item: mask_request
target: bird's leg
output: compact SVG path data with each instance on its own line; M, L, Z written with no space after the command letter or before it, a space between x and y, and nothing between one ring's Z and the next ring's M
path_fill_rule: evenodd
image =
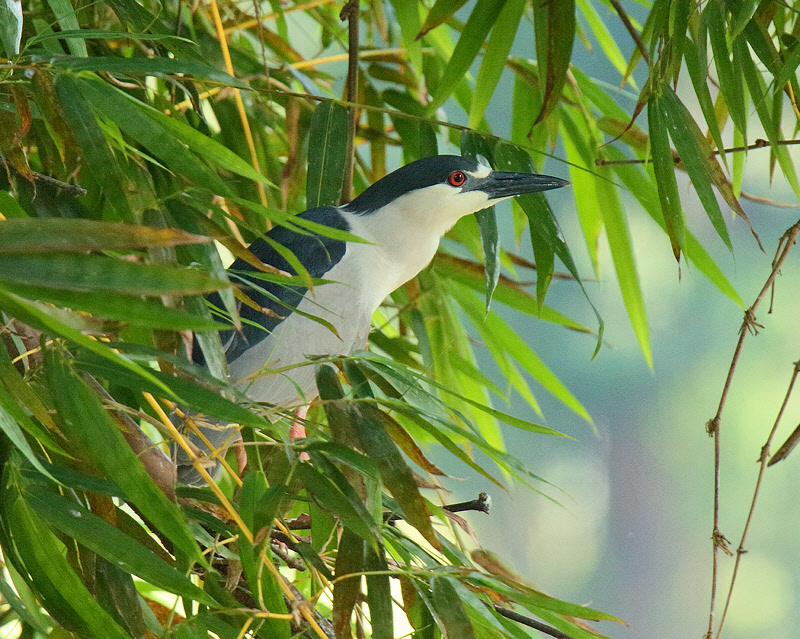
M295 409L295 419L292 423L289 433L290 440L304 439L306 436L306 431L304 423L306 417L309 409L309 405L305 405ZM300 457L304 461L308 461L309 457L307 453L303 452Z

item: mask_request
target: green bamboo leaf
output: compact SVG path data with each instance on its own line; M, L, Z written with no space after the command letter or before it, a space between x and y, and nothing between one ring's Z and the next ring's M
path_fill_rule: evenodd
M4 577L0 581L0 595L4 600L19 617L23 624L31 627L35 631L43 636L50 636L51 624L39 610L39 605L28 606L18 595L14 588ZM9 569L8 563L4 568ZM16 589L20 588L15 584Z
M747 116L744 105L744 88L742 82L742 72L730 59L730 47L727 43L725 22L723 11L724 3L716 2L710 2L705 5L702 15L700 37L705 39L707 33L710 40L717 72L720 89L735 126L746 136L747 126Z
M711 187L712 179L716 182L716 177L723 174L716 159L712 154L707 142L688 110L668 84L662 85L662 93L658 100L658 106L662 108L669 133L704 208L715 229L729 250L733 251L729 234L715 195ZM713 169L710 164L717 165Z
M675 259L679 261L681 252L685 244L685 220L679 197L672 152L669 142L667 124L667 117L663 98L653 93L648 103L648 119L653 168L665 223Z
M186 141L172 134L170 130L157 125L167 117L160 113L155 119L148 113L151 108L137 101L118 89L106 83L92 79L88 80L81 78L79 82L82 91L95 110L117 124L122 131L145 147L149 153L161 160L168 169L198 185L205 187L217 194L230 195L230 189L218 176L205 165L187 148Z
M27 295L31 298L76 310L84 311L103 319L114 320L134 325L165 330L177 330L210 331L223 329L227 326L214 321L210 316L206 317L199 314L192 314L166 307L158 301L148 301L132 295L117 294L112 292L77 292L64 289L40 287L27 284L21 286L7 285L8 290Z
M475 637L473 625L465 611L461 600L450 578L441 576L433 576L431 580L432 603L441 622L440 629L445 639L470 639Z
M360 440L362 450L376 463L384 483L397 501L407 522L416 528L434 548L440 548L440 542L433 529L425 502L420 493L411 470L403 458L399 450L387 432L384 422L389 418L374 406L369 404L359 405L348 405L345 409L351 420L351 425Z
M786 178L793 190L796 197L800 198L800 185L790 156L785 146L776 144L782 139L778 122L775 122L765 98L767 91L763 77L758 71L748 53L747 43L741 37L733 41L734 58L739 62L757 113L771 146L771 151L777 159Z
M20 425L24 427L25 431L38 437L44 433L33 423L2 384L0 384L0 429L10 441L24 456L34 468L51 480L56 481L41 463L28 442ZM49 436L45 434L45 440L50 440Z
M430 30L435 28L448 20L465 4L467 0L437 0L431 8L417 37L418 39L425 35Z
M130 635L120 627L92 596L67 560L61 543L32 509L18 496L6 510L7 524L16 550L24 564L23 568L30 576L34 586L41 593L46 609L53 614L60 623L79 630L83 635L97 639L130 639Z
M279 483L267 488L265 475L260 472L249 472L244 476L239 502L239 512L248 528L255 533L271 527L276 516L282 499L286 494L285 486ZM268 543L264 549L266 556L262 558L259 552L261 544L252 544L244 540L239 543L240 558L245 575L252 590L253 597L258 604L280 614L285 614L286 606L280 586L271 571L263 569L262 561L273 561ZM290 624L285 620L267 619L264 630L267 636L282 639L287 639L291 636Z
M344 528L339 541L335 565L335 573L336 579L334 583L333 594L332 621L336 638L351 636L350 621L353 609L360 598L361 575L364 565L365 541L348 528ZM347 578L348 574L354 577Z
M130 262L95 254L53 253L47 254L0 254L0 282L12 286L32 286L48 288L61 288L69 290L86 292L105 291L133 295L172 295L205 293L231 286L226 283L212 278L201 271Z
M102 250L117 250L158 246L172 246L184 244L210 242L210 238L185 232L179 229L163 229L110 222L80 219L38 218L9 219L0 223L0 253L16 252L20 253L64 251L80 252Z
M725 162L724 146L709 89L707 78L708 71L704 56L702 64L698 49L705 55L705 44L701 47L694 46L690 41L684 49L684 55L686 66L707 126L716 146Z
M542 192L523 195L515 198L529 219L531 239L537 264L537 301L541 307L554 270L554 255L557 255L578 282L586 295L573 259L550 207ZM505 142L497 145L495 152L496 167L506 170L526 172L536 172L529 155L519 147ZM595 308L600 328L598 332L598 350L602 337L603 323ZM544 282L540 285L539 278L545 278ZM543 262L539 264L540 257Z
M66 31L79 30L80 26L74 8L69 0L47 0L50 7L54 14L61 29ZM67 42L68 47L73 55L85 58L88 54L86 44L83 40L69 39Z
M112 380L116 383L135 391L145 391L155 394L161 393L161 386L168 388L171 397L184 406L189 406L195 411L204 415L213 416L232 423L264 427L266 422L254 412L225 398L216 390L212 390L183 378L152 369L148 372L154 377L157 383L151 383L135 372L130 371L107 359L102 358L93 353L80 352L75 361L76 367L102 379Z
M89 350L106 359L138 374L146 381L154 383L160 390L160 394L171 399L177 399L170 390L149 372L118 353L99 341L90 338L64 322L56 309L20 297L0 287L0 307L9 315L47 334L62 337Z
M140 460L127 444L116 424L101 404L97 396L75 372L62 354L54 348L45 350L45 375L51 395L62 419L62 429L67 437L75 443L91 462L101 469L124 490L128 498L154 526L169 538L188 557L204 566L206 561L177 506L167 499L147 473Z
M627 163L620 162L612 166L623 184L633 195L655 222L666 232L665 222L663 217L656 186L647 174L637 167ZM743 309L744 304L739 294L698 240L687 229L686 236L685 256L725 295ZM607 150L610 159L617 160L625 160L625 156L617 149L610 146Z
M225 170L230 171L248 179L271 185L270 181L255 169L249 163L220 143L187 124L137 100L132 96L96 79L81 78L81 87L96 100L98 108L107 107L106 116L113 120L118 117L117 125L134 137L140 136L142 143L150 142L153 153L160 149L180 167L201 179L201 175L209 175L212 184L228 192L227 188L219 185L219 178L205 168L199 169L195 159L188 159L188 155L177 150L179 146L184 145L211 164ZM135 122L126 122L127 117L133 118Z
M535 0L533 11L537 60L540 77L544 86L543 105L535 123L540 122L548 116L559 102L567 76L576 29L574 0L562 0L558 2L547 0Z
M368 548L365 553L365 569L369 572L366 576L367 594L367 603L369 608L373 639L394 639L393 606L390 583L389 568L386 559L384 550L375 551ZM384 574L368 574L380 571Z
M227 86L236 87L242 89L250 89L246 84L234 77L209 65L199 62L182 59L175 59L163 57L112 57L96 56L75 58L64 56L54 58L51 63L56 69L68 70L76 73L83 71L124 74L166 75L183 74ZM85 46L85 41L69 38L68 43L73 42L80 43Z
M567 160L570 166L570 178L576 194L581 194L575 200L576 208L589 255L594 269L595 274L599 275L600 271L598 251L600 234L602 230L601 208L596 195L595 178L592 173L594 165L589 133L565 111L561 117L564 146Z
M588 333L592 332L586 326L546 305L541 306L541 312L534 296L524 290L523 284L501 276L494 298L499 302L528 315L581 332ZM470 263L439 253L434 263L434 272L447 278L451 278L479 292L485 292L485 279L480 265Z
M5 0L0 6L0 43L3 47L7 58L12 58L20 53L20 46L23 27L23 17L21 3L11 0Z
M604 52L607 58L617 70L621 76L625 77L626 71L626 62L618 45L592 3L587 0L577 0L577 4L587 21L594 35ZM628 75L626 81L632 88L636 89L636 84L632 76Z
M495 207L490 207L474 213L478 228L484 257L486 285L486 313L489 313L492 297L499 281L500 270L499 235ZM492 146L485 137L476 134L470 131L464 131L461 137L461 150L463 155L475 159L482 156L488 160L492 158Z
M459 284L452 283L450 289L476 328L483 331L501 344L504 351L517 361L541 384L564 404L591 424L592 420L588 412L574 396L526 343L524 339L496 314L483 318L475 295L464 289Z
M421 24L419 12L419 6L415 3L407 2L403 0L391 0L400 29L403 37L404 45L408 52L408 56L414 70L419 77L423 71L422 44L419 40L419 34L421 34Z
M63 30L56 32L40 33L28 39L25 46L29 48L35 44L50 40L61 39L69 40L72 39L80 40L93 39L123 39L157 41L172 39L180 40L186 43L192 43L192 40L175 35L165 34L136 33L116 30L92 29L83 29Z
M40 517L54 527L124 570L163 590L212 606L217 605L214 600L187 577L165 562L153 552L76 502L63 498L48 490L27 491L23 498Z
M55 87L58 101L70 131L84 158L83 169L90 174L95 185L102 189L118 219L128 222L134 222L134 217L124 189L130 183L124 175L104 133L94 116L90 105L79 88L78 79L68 74L60 74L55 79Z
M335 467L331 464L325 466L325 473L321 472L318 465L324 458L315 455L313 466L307 463L300 463L295 470L295 475L307 490L310 497L316 500L320 507L339 518L343 526L363 539L373 547L377 547L377 542L380 532L375 522L358 496L342 474L336 471Z
M617 189L610 179L610 171L605 167L597 167L601 179L597 181L598 199L603 207L602 212L612 256L624 303L633 329L648 366L652 367L652 356L649 337L649 327L640 283L633 252L633 248L627 221Z
M526 0L508 0L504 4L493 28L477 77L469 113L468 126L472 128L478 127L504 69L523 13L526 5Z
M466 23L430 102L427 107L427 114L432 115L448 99L471 66L499 15L504 2L500 0L477 0L470 16Z
M337 102L327 101L319 104L314 111L309 132L309 148L314 150L309 156L309 161L306 190L307 208L330 205L340 205L342 196L344 168L346 163L349 116L347 108Z

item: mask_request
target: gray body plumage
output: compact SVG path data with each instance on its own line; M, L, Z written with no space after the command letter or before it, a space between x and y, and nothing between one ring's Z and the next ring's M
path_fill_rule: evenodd
M276 374L269 370L303 363L310 355L347 355L367 344L371 316L387 295L420 272L431 261L445 232L460 218L515 195L565 186L567 181L540 175L497 172L471 159L457 156L434 156L410 163L373 184L351 203L340 207L321 207L305 211L300 217L361 237L366 243L349 242L311 233L306 235L278 226L266 236L291 251L314 278L324 278L333 282L316 286L311 290L252 279L253 287L244 287L244 293L267 312L262 312L242 303L240 310L244 324L242 332L225 331L222 337L232 381L253 400L284 406L306 403L316 395L313 366L301 366ZM259 238L249 248L263 262L295 275L290 263L268 242ZM256 269L242 260L237 260L229 269L245 278ZM323 319L335 328L335 333L312 317ZM193 358L202 364L202 353L196 347ZM224 432L213 437L218 441L224 438Z

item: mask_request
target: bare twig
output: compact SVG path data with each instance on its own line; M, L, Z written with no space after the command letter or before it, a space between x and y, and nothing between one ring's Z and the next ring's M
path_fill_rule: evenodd
M721 547L727 553L727 541L719 529L720 483L720 433L721 417L731 385L733 376L741 354L744 341L748 333L756 334L761 327L756 321L755 312L768 292L772 289L775 279L795 242L800 231L800 219L786 231L779 242L770 274L752 305L746 310L733 356L726 378L716 413L706 426L708 434L714 438L714 496L712 540L712 577L708 629L706 637L712 637L714 628L714 616L718 576L718 552ZM764 458L762 466L767 462Z
M442 508L452 513L468 511L475 511L489 514L491 503L491 498L487 493L481 492L476 499L459 503L443 505ZM391 522L402 520L401 516L387 511L384 514L384 521Z
M761 450L759 458L759 469L753 496L748 514L737 550L732 574L725 604L718 628L716 638L720 639L721 634L730 604L740 564L741 558L746 552L744 545L746 540L766 468L768 464L770 445L779 425L792 392L800 370L800 361L795 361L793 367L793 372L788 387L774 423Z
M722 150L716 149L712 151L712 155L718 155L723 151L727 153L743 152L751 150L766 148L771 145L767 140L759 138L752 144L744 146L731 147ZM595 159L595 165L599 166L618 165L646 164L652 162L651 158L616 160L612 160L601 158ZM775 142L775 146L790 146L800 144L800 140L779 140ZM680 156L673 149L673 160L675 164L681 163Z
M359 20L360 0L349 0L342 8L339 19L348 21L348 71L346 83L347 102L353 103L357 102L358 92L359 33ZM359 109L353 105L349 110L349 124L345 170L343 178L342 198L343 202L349 201L352 188L354 165L355 139Z
M506 618L521 624L535 629L543 633L551 636L557 639L572 639L570 636L555 628L538 621L515 612L509 609L494 604L494 610L499 614Z
M641 39L640 35L633 26L625 11L618 0L610 0L611 5L617 13L626 29L636 44L644 60L649 64L649 52Z
M79 186L66 183L51 176L32 171L30 174L34 181L37 181L59 189L70 195L82 196L87 194L87 190ZM24 176L13 164L0 157L0 165L17 173Z
M489 515L491 504L491 498L486 492L480 492L477 498L472 500L443 506L443 509L451 512L478 511Z

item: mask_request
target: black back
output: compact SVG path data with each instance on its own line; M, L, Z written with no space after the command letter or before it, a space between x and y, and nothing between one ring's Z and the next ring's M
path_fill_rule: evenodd
M245 294L260 307L269 310L266 314L246 304L236 302L243 322L241 333L232 329L220 331L220 336L226 351L226 358L229 363L235 360L247 349L264 339L285 319L296 309L306 292L306 287L269 282L253 277L248 279L247 274L261 272L240 258L227 269L250 281L252 286L241 285ZM265 235L288 250L300 261L312 278L321 278L342 259L346 251L346 242L321 235L308 231L306 235L277 225ZM262 237L250 244L249 250L262 262L294 275L296 271L282 255ZM302 212L298 217L340 230L348 231L350 226L335 207L319 207ZM203 365L205 361L196 339L193 354L193 362ZM207 299L218 308L223 308L220 296L214 292ZM236 284L238 279L231 278Z

